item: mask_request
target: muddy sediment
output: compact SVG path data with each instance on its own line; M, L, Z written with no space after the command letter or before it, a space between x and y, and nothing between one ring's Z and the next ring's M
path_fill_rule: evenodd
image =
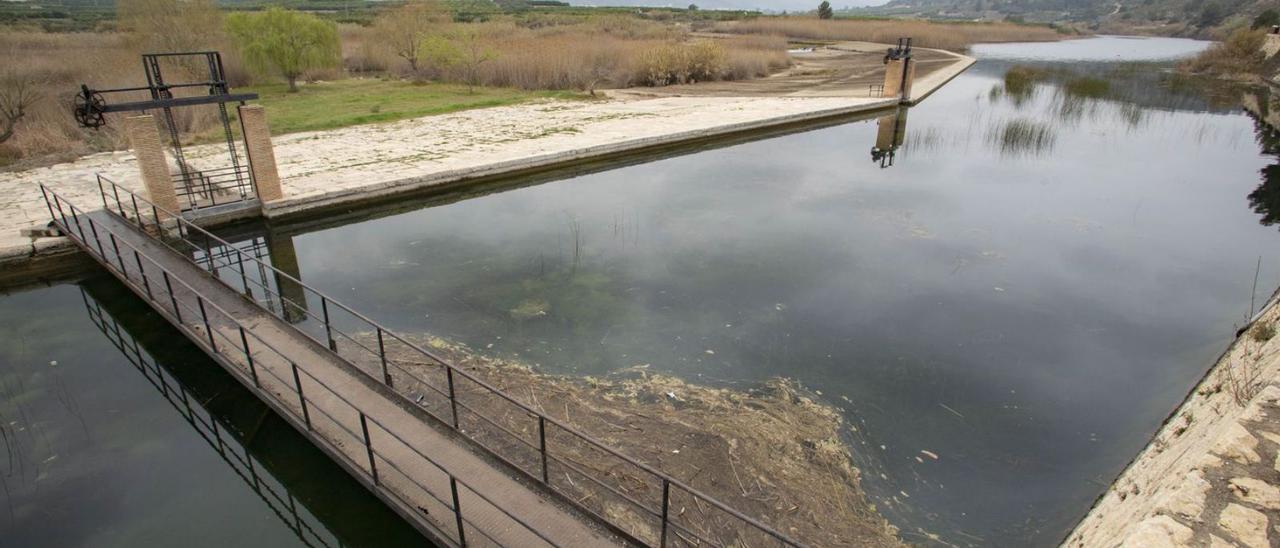
M536 478L542 477L540 423L534 415L475 382L483 382L575 431L588 436L808 545L899 546L895 530L867 499L847 445L840 438L843 416L792 381L776 378L748 391L691 384L674 377L650 372L647 366L632 367L601 377L564 377L540 373L523 363L481 354L458 343L421 335L408 339L473 376L453 375L461 431ZM549 421L544 424L547 453L546 477L551 487L641 539L656 542L661 532L662 481L656 475L586 442L583 438ZM680 545L758 546L778 543L725 511L673 484L670 493L668 542ZM394 387L446 422L453 420L444 367L389 336L385 345ZM372 374L381 375L380 358L351 344L339 352ZM357 336L360 346L377 349L376 335Z

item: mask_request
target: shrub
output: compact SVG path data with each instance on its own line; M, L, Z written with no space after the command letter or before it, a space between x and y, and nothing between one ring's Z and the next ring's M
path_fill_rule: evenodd
M1213 45L1196 57L1183 63L1180 68L1191 72L1226 76L1239 75L1260 75L1265 59L1261 49L1266 39L1265 32L1260 30L1240 29L1232 33L1225 41Z
M687 44L666 44L641 52L637 76L634 80L641 85L656 86L691 83L702 81L719 79L724 72L727 65L727 56L724 49L720 44L709 41L700 41Z

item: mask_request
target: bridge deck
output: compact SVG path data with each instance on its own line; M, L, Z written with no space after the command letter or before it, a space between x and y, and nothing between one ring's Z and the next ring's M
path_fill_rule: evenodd
M64 200L58 217L75 241L220 363L379 496L435 540L445 544L524 546L594 546L625 545L623 540L555 500L530 482L516 479L502 464L481 456L449 430L433 424L433 420L335 354L215 280L190 261L117 216L104 211L70 213Z

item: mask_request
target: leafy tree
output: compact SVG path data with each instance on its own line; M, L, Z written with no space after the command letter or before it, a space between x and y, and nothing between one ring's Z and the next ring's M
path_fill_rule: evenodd
M832 19L834 14L830 4L828 0L823 0L820 4L817 11L819 19L828 20Z
M260 72L277 72L288 81L290 92L297 92L297 80L308 70L337 66L341 58L337 31L335 25L314 15L274 7L262 12L250 13L246 12L234 13L227 17L227 28L230 35L235 39L250 65Z
M1254 20L1251 26L1252 29L1258 29L1262 28L1269 29L1273 26L1280 25L1280 12L1278 12L1274 9L1267 9L1260 13Z
M482 64L496 58L497 52L488 47L477 29L473 25L465 24L445 34L429 36L420 45L420 56L439 68L446 69L457 67L463 69L469 92L474 92L474 88L478 83L479 69Z
M451 18L446 7L436 0L413 0L397 8L383 12L375 20L373 26L375 36L397 55L409 63L411 72L416 74L419 70L420 54L420 45L432 28L449 21Z
M699 7L695 4L690 3L688 7L688 11L697 11Z

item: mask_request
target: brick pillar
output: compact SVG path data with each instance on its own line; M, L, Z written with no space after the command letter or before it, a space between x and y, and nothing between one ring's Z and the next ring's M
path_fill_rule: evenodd
M915 71L915 61L909 57L904 59L891 59L886 63L886 67L883 97L900 97L904 102L910 99L911 89L914 83Z
M278 173L265 110L261 105L241 105L238 110L243 130L245 145L259 200L265 203L284 198Z
M129 116L125 120L126 133L137 162L140 173L149 199L159 207L176 213L180 210L174 185L171 179L166 158L154 116L150 115ZM159 214L164 217L164 213Z
M902 59L890 59L885 66L885 74L883 94L884 97L898 97L900 94L905 61Z
M916 72L916 64L913 58L907 58L905 61L905 72L902 85L901 95L904 102L910 100Z

